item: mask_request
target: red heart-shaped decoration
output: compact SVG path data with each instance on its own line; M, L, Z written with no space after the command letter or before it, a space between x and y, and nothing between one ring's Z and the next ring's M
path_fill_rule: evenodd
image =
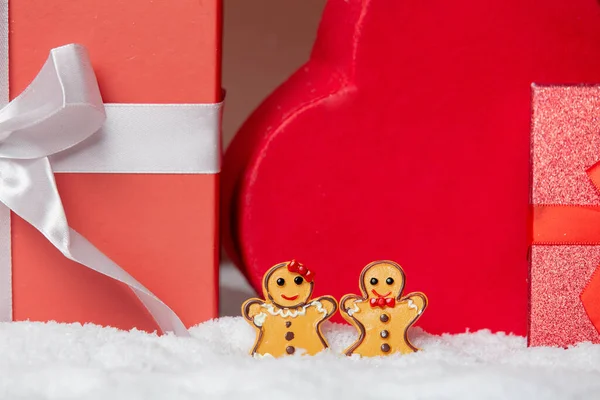
M527 278L529 173L530 89L532 83L600 83L600 6L596 0L330 0L326 7L311 59L257 109L240 131L225 155L223 174L223 228L229 253L259 291L262 275L270 266L294 257L316 273L315 295L357 293L360 270L370 261L387 258L402 264L407 276L406 289L425 292L430 303L419 324L431 333L485 329L526 334L528 308Z

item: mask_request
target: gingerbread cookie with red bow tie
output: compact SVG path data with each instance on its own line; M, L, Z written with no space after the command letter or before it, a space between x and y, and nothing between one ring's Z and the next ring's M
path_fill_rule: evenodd
M343 317L359 331L359 337L344 353L349 356L355 354L362 356L379 356L397 353L406 354L419 350L411 344L407 336L408 329L421 316L427 305L427 297L422 293L417 292L402 296L405 282L405 275L400 265L391 261L376 261L366 266L361 273L359 283L362 296L349 294L344 296L340 302L340 309Z
M255 328L257 337L250 353L254 356L268 356L277 357L295 354L302 354L313 355L329 347L321 331L321 324L330 318L336 311L338 306L336 300L332 296L327 296L311 299L314 285L314 273L303 265L294 260L274 265L263 277L263 292L265 300L257 299L248 299L242 306L242 313L247 322Z

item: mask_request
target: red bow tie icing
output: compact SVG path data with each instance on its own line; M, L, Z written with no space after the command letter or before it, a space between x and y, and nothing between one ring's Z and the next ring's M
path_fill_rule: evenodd
M304 279L308 282L312 282L314 277L314 273L305 267L294 260L293 260L288 264L287 269L291 272L297 273L304 277Z
M395 298L391 297L381 297L377 298L372 298L370 299L370 303L371 307L379 307L383 308L388 307L394 307L395 305Z

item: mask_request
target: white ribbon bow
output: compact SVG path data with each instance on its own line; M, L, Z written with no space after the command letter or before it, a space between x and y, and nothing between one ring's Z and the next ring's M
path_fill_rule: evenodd
M190 336L182 322L170 308L130 275L69 226L55 182L49 156L73 147L99 130L106 118L105 110L95 76L85 48L77 45L67 45L52 50L48 59L38 75L31 84L22 94L0 110L0 201L38 230L67 258L129 286L148 310L163 332L172 332L181 336Z

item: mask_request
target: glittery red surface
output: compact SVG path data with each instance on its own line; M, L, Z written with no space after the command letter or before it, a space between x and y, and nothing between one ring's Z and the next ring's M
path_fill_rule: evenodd
M534 246L532 253L531 286L531 319L529 339L530 344L534 346L560 346L569 345L584 341L591 341L600 344L600 337L587 316L579 296L596 268L600 265L600 246Z
M573 204L600 205L600 196L586 174L586 170L600 160L600 86L539 86L533 88L533 124L532 128L533 164L533 204Z
M600 195L589 180L586 170L600 160L600 86L546 86L533 88L532 159L532 201L536 204L600 205ZM529 342L533 346L565 346L584 341L600 342L600 337L585 312L579 296L596 268L600 265L600 246L532 246L530 281L531 288L530 299L531 304Z

